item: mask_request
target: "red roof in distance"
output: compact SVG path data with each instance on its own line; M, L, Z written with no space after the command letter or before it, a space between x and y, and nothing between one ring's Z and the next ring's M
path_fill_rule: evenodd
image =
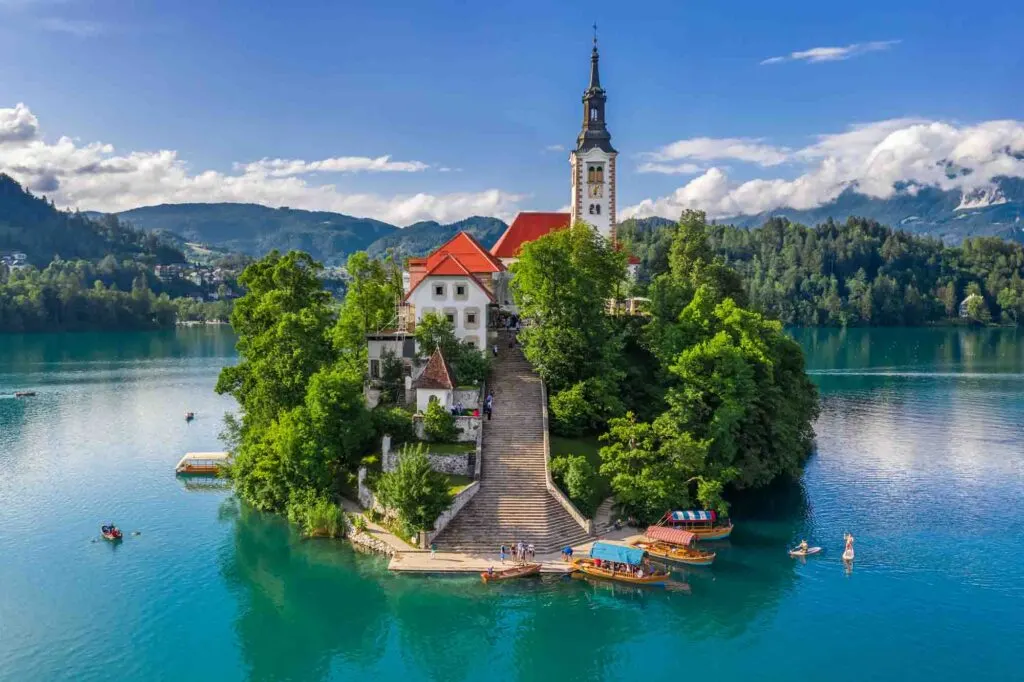
M548 212L520 212L491 249L491 254L499 258L516 258L522 245L535 240L557 230L569 227L571 217L570 213Z
M500 272L506 269L502 263L490 253L468 232L460 231L450 240L433 251L427 258L427 269L429 270L446 254L454 254L471 273L483 273Z

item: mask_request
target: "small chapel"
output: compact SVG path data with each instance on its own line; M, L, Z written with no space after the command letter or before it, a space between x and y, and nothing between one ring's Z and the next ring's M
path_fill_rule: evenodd
M596 32L590 57L589 83L582 96L582 126L568 160L571 168L570 212L520 212L489 251L469 233L461 232L425 257L410 258L403 279L404 295L398 306L396 327L368 335L369 374L371 381L380 378L383 355L389 351L409 361L416 356L414 337L416 323L429 314L441 314L451 323L459 340L473 344L482 352L486 351L501 312L515 312L509 284L511 276L508 267L515 262L523 245L579 221L588 224L610 242L616 244L616 159L618 153L612 145L606 119L607 94L601 83ZM629 274L634 277L639 260L631 256L629 260Z

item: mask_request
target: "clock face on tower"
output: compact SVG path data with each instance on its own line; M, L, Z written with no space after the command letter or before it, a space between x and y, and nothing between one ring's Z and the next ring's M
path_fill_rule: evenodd
M592 198L601 198L603 195L603 184L589 184L589 196Z

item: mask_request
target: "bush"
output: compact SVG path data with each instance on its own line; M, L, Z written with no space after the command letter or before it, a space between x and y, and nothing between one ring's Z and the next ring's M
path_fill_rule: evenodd
M299 526L302 533L308 537L340 537L344 535L344 514L341 508L326 497L310 489L305 489L292 494L287 509L287 515L290 522Z
M349 515L351 524L356 532L364 532L367 527L367 519L361 514L353 513Z
M451 360L452 368L458 383L462 385L473 384L478 384L485 380L491 371L491 357L486 351L482 352L472 343L464 342L459 347L456 357Z
M395 446L415 439L415 429L410 413L399 407L385 407L379 406L371 412L371 416L378 441L384 435L390 435L392 439L392 445Z
M597 432L606 424L608 419L618 413L622 408L621 403L612 391L612 387L600 378L592 378L576 383L572 387L553 394L549 400L552 420L551 428L554 433L561 436L574 437L587 433Z
M438 516L450 506L453 499L446 476L432 469L422 443L412 447L407 445L402 449L395 471L384 473L379 479L376 492L379 500L386 507L397 511L403 527L408 531L430 530Z
M461 430L455 424L455 417L437 401L431 401L424 417L424 431L429 440L440 442L454 442Z
M593 467L584 455L568 455L552 459L551 464L552 477L559 486L583 515L590 518L596 510L599 503L597 475Z

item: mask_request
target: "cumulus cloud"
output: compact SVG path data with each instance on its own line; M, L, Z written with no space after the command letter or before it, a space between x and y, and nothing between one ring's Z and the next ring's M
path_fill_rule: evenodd
M887 50L901 41L898 40L886 40L852 44L841 47L816 47L801 51L792 52L788 55L771 57L761 61L760 65L769 65L792 61L804 61L812 63L842 61L866 53Z
M667 196L647 199L622 211L623 217L663 216L674 217L687 208L704 210L712 217L755 214L780 208L809 209L829 202L849 188L875 198L888 198L900 191L912 192L926 186L969 192L993 188L993 180L999 176L1024 177L1024 122L1011 120L992 121L969 125L914 119L895 119L854 126L843 132L818 136L812 144L789 153L787 158L804 166L804 172L793 178L762 178L740 182L733 181L722 168L713 167Z
M564 145L560 144L553 144L545 147L543 151L550 152L560 152L565 151Z
M38 120L24 103L19 103L13 108L0 108L0 145L7 143L28 141L33 139L38 135L39 129Z
M0 172L6 172L35 192L44 193L60 207L115 211L162 203L208 202L249 202L267 205L333 211L359 216L367 216L401 225L428 219L450 222L474 215L495 215L510 219L523 197L497 189L474 192L438 194L419 193L389 196L373 193L345 193L332 183L313 183L308 175L319 172L345 173L364 172L412 172L425 170L428 165L417 161L394 161L389 157L340 157L314 161L267 159L235 165L232 173L209 170L194 171L172 150L121 152L104 142L81 143L66 136L49 143L41 137L38 120L24 104L10 108L0 108Z
M718 160L734 160L753 163L763 166L775 166L783 163L789 158L789 149L764 144L760 139L740 138L713 138L702 137L680 140L664 146L653 152L640 155L654 162L673 162L691 160L709 161ZM669 173L692 172L688 170L678 170L684 166L649 163L642 172L665 172Z

